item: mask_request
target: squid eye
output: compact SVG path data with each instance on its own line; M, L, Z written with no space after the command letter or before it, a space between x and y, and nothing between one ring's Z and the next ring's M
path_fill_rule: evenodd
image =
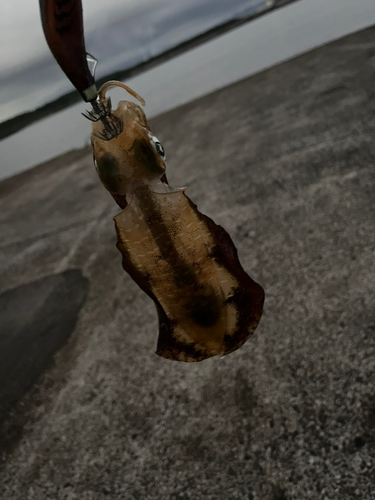
M164 148L157 138L154 136L152 136L151 139L154 146L157 152L161 158L165 160L166 157Z
M165 152L163 147L160 142L156 142L155 145L157 151L161 157L165 158Z

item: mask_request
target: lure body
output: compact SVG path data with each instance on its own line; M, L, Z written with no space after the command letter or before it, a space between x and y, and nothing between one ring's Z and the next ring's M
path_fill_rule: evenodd
M118 107L113 113L114 117L122 121L123 131L115 138L107 140L101 123L93 124L92 142L96 168L103 183L123 209L114 219L118 238L117 245L123 257L123 267L140 287L154 300L159 318L159 336L156 354L169 359L189 362L202 360L217 355L223 356L237 349L251 336L259 322L262 312L264 297L263 289L246 274L239 262L237 252L228 233L209 218L199 212L196 206L185 194L185 189L173 189L166 183L164 150L158 141L151 133L144 113L136 104L120 100Z

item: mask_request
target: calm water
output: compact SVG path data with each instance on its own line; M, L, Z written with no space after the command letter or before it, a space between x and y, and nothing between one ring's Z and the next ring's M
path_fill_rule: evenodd
M146 115L152 117L253 74L310 49L364 28L375 24L375 0L370 0L301 0L230 32L125 82L146 100ZM4 178L29 168L72 149L81 147L89 142L90 122L81 116L87 105L81 103L41 121L0 142L1 169L0 178ZM115 90L111 93L114 105L120 99L130 99L124 92Z

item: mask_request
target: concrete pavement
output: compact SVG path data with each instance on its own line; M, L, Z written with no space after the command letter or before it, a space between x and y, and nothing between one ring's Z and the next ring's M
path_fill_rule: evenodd
M375 379L375 262L375 144L375 28L371 28L318 49L151 120L151 127L167 151L169 181L174 186L188 185L188 194L201 210L227 229L237 246L243 267L266 289L265 313L253 338L232 355L195 364L169 362L156 356L157 320L153 304L122 271L112 219L118 209L97 178L89 149L78 150L0 183L0 293L3 323L0 340L1 447L0 497L8 500L41 499L164 499L247 500L370 499L375 497Z

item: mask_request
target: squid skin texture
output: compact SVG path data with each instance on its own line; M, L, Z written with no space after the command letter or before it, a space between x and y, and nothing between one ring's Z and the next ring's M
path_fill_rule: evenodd
M118 108L112 113L123 121L123 130L119 136L108 141L100 139L103 126L99 123L93 123L92 143L96 168L103 183L123 210L114 219L124 269L140 287L155 303L159 321L159 335L156 354L167 359L188 362L201 361L210 357L226 355L241 347L254 332L261 318L264 300L264 292L261 286L251 279L243 269L239 261L237 251L228 233L209 218L198 211L197 207L186 195L184 189L173 190L166 182L164 157L159 154L142 109L134 103L120 101Z

